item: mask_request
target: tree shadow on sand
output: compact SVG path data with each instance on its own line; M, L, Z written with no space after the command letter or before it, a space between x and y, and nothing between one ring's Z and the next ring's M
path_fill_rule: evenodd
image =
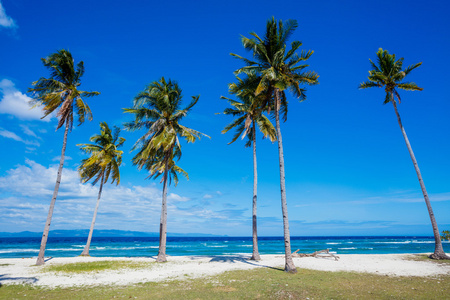
M18 283L27 284L32 284L37 282L39 280L35 277L7 277L7 274L0 274L0 287L3 287L3 282L7 282L5 281L11 282L14 284Z
M234 263L243 263L255 266L277 270L284 271L284 269L270 266L259 263L264 261L256 261L250 260L250 257L245 255L221 255L219 256L205 256L209 258L211 258L209 262L213 262Z

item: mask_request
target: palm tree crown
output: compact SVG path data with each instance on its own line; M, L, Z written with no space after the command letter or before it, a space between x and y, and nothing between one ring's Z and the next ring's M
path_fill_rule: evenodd
M401 99L399 93L397 92L397 88L405 90L416 91L421 91L424 89L419 87L413 82L401 82L410 72L421 65L421 62L408 66L406 69L402 70L403 64L403 58L396 60L395 54L389 54L387 50L380 48L377 52L377 59L378 65L369 59L373 69L369 71L368 81L364 82L359 85L360 89L375 87L384 87L386 92L386 96L384 104L394 101L394 98L397 98L400 104Z
M146 129L147 131L136 143L132 150L139 149L138 153L133 158L133 164L138 166L139 170L145 167L150 173L149 178L157 177L164 173L167 161L168 165L169 176L174 179L175 185L178 181L177 173L180 173L187 177L187 173L175 164L175 159L181 158L181 152L180 137L182 137L188 142L193 142L200 138L203 134L195 130L185 127L179 123L187 114L198 101L199 96L193 96L191 103L181 110L180 108L182 101L182 91L176 82L171 80L166 81L163 76L159 81L155 81L149 84L146 89L137 95L134 100L133 107L124 109L125 113L133 113L135 116L135 120L124 125L126 129L132 131L140 129Z
M238 82L229 84L229 89L230 93L236 95L238 100L234 100L223 96L220 98L228 101L232 107L224 109L224 114L238 117L234 121L225 127L222 133L225 133L234 128L236 129L235 134L230 144L234 142L242 135L242 140L247 136L248 138L245 146L250 147L253 140L253 136L252 123L255 123L259 129L263 134L264 138L269 138L272 142L276 140L276 132L274 127L268 118L263 114L263 110L260 105L267 97L265 94L255 95L256 86L253 84L259 82L259 80L254 73L250 73L244 80L236 76Z
M267 90L269 96L273 94L275 89L282 91L288 89L298 98L302 101L306 99L305 90L299 86L303 84L313 85L318 83L318 74L313 71L304 71L309 65L300 63L308 60L313 53L311 50L307 51L302 50L300 54L296 53L302 45L301 41L293 41L291 44L291 49L287 50L286 43L298 26L297 20L287 20L284 24L281 20L277 22L273 17L267 23L264 38L260 38L256 33L252 32L250 34L253 38L242 37L242 43L245 49L252 52L254 60L250 60L233 53L231 55L243 61L247 65L235 71L235 74L251 71L261 75L260 81L256 90L256 94L260 94L263 90ZM278 109L282 108L286 119L287 103L284 93L277 99ZM271 97L266 100L270 101Z
M82 164L78 167L82 181L86 182L95 177L93 184L95 185L99 180L103 178L102 182L106 183L111 175L112 183L116 182L117 186L120 182L120 177L119 168L122 162L122 157L123 151L117 149L121 147L125 141L124 137L119 137L120 128L114 126L114 133L105 121L100 124L100 134L94 135L89 140L95 144L78 144L78 145L82 151L90 155L90 157L82 160Z
M66 122L70 129L73 125L73 113L75 109L78 116L79 124L83 123L85 119L92 120L92 114L90 109L83 99L85 97L90 97L101 94L98 92L89 92L77 90L81 83L81 78L84 73L84 64L81 60L75 67L73 58L69 51L63 49L52 54L46 58L41 59L45 67L50 70L50 78L41 78L31 84L35 87L28 89L28 92L33 93L33 97L32 104L37 105L43 105L44 114L43 118L47 116L59 108L56 115L59 120L57 130Z

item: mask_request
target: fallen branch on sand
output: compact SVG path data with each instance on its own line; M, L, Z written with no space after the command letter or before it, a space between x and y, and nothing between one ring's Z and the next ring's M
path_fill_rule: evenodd
M318 251L316 251L313 253L308 254L306 253L298 253L299 249L298 249L292 253L292 256L295 257L311 257L322 258L333 257L336 261L339 260L339 256L337 256L329 252L329 249L322 250Z

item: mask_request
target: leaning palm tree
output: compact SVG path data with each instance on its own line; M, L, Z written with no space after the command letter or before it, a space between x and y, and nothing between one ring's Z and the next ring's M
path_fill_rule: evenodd
M403 58L396 60L395 54L389 54L388 51L380 48L377 53L378 65L369 59L373 69L369 71L368 81L360 84L358 88L362 89L374 87L380 87L385 88L386 96L383 104L392 103L397 117L398 122L415 169L422 191L432 225L435 241L435 252L429 257L436 259L450 259L445 253L444 253L438 228L428 195L415 157L401 120L397 107L396 98L400 104L401 99L397 89L401 89L411 91L420 91L424 89L418 87L416 83L412 82L402 82L405 77L413 70L420 66L422 63L413 64L403 70Z
M255 97L255 90L256 86L251 84L257 77L251 72L245 80L236 76L238 83L233 83L229 85L229 89L230 93L236 95L239 100L235 100L222 96L221 99L227 100L233 108L226 108L224 111L225 114L237 117L233 122L226 126L222 133L225 133L234 128L235 128L235 134L230 144L234 142L241 136L243 140L247 136L247 141L244 147L249 147L253 144L253 187L252 210L252 232L253 250L251 260L261 260L258 249L257 228L257 167L256 144L256 126L263 134L264 138L268 137L272 142L276 140L276 135L275 128L267 117L262 113L263 111L260 106L260 101L264 100L265 95L261 94Z
M300 55L296 52L303 44L299 41L295 41L291 43L291 49L287 50L286 43L298 26L296 20L276 21L273 17L267 21L265 34L263 39L253 32L249 33L254 37L250 38L242 37L242 43L245 49L252 52L254 60L247 59L241 56L234 54L231 55L243 61L247 65L235 71L235 75L244 72L256 72L261 78L256 90L256 94L265 93L271 97L266 97L266 102L274 102L267 107L274 107L273 112L275 116L280 168L280 179L281 201L283 220L285 252L285 271L293 273L297 272L293 261L291 252L286 193L283 149L280 122L280 109L283 114L286 122L288 105L285 93L285 90L289 90L301 101L306 100L305 89L300 87L301 84L313 85L318 83L318 74L312 71L305 71L308 65L299 63L307 60L313 53L313 51L302 51ZM267 106L267 103L262 103L261 106Z
M178 174L181 174L188 178L187 173L175 164L175 160L179 160L181 156L181 149L180 138L184 138L188 142L194 142L204 134L181 125L180 122L198 101L199 96L193 96L190 104L183 109L180 108L182 101L182 97L181 90L176 82L171 80L166 81L163 76L159 81L155 81L151 83L141 92L135 97L132 108L125 108L124 112L134 114L135 118L134 121L124 124L125 129L132 131L142 129L148 130L135 144L132 150L138 149L138 153L133 158L133 164L140 169L144 168L148 170L149 174L148 178L156 178L162 175L163 188L162 199L162 205L160 225L160 241L157 262L162 262L167 261L166 256L167 221L167 198L168 184L173 179L176 186L178 179Z
M90 157L82 160L82 164L78 168L82 182L85 183L93 178L93 185L100 181L100 184L97 201L88 237L87 242L81 256L89 256L90 246L97 214L103 186L111 176L111 183L116 182L117 186L120 182L120 177L119 168L122 162L122 155L123 151L117 149L122 146L126 139L119 137L120 128L114 126L114 131L113 133L106 122L102 122L100 125L100 134L94 135L89 140L95 144L77 144L83 152L90 154Z
M67 50L62 49L56 52L47 57L41 59L45 67L49 69L50 73L50 78L42 78L32 83L33 87L28 89L28 92L32 93L33 100L30 102L35 106L42 105L44 113L43 118L56 111L56 116L58 120L57 130L65 124L65 129L62 149L55 187L43 233L39 254L37 260L36 265L40 265L44 264L44 257L47 240L54 207L60 184L67 140L67 136L73 125L74 113L78 114L78 125L80 125L87 119L92 121L92 114L88 105L84 102L83 98L90 97L101 94L98 92L88 92L78 90L84 71L84 64L82 60L75 66L71 53Z

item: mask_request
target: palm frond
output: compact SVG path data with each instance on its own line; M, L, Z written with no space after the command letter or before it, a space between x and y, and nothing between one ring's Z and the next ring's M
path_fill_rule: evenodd
M384 104L395 101L394 96L395 94L400 104L401 100L399 93L397 92L397 88L413 91L421 91L422 89L412 82L402 82L403 79L413 70L421 65L423 63L419 63L408 66L404 71L402 68L404 59L400 58L396 60L395 54L391 54L386 50L379 48L376 54L377 56L377 64L369 59L372 68L369 72L368 81L360 84L358 88L363 89L373 87L384 87L386 92L385 99L383 103Z
M149 173L148 178L156 179L165 172L169 175L169 182L173 179L176 183L178 180L177 174L179 170L174 161L180 159L181 155L181 151L180 138L182 137L188 142L193 142L199 139L203 136L210 137L200 132L184 126L179 123L189 112L198 101L200 96L193 96L191 102L185 107L181 109L182 99L182 91L177 82L170 79L167 80L163 77L157 81L153 81L141 92L133 99L133 107L123 109L125 113L130 113L134 115L135 120L124 124L124 128L128 130L134 130L147 129L143 136L138 139L132 148L132 151L137 150L138 151L132 159L133 164L140 169L145 168ZM166 161L168 170L166 170Z
M78 168L80 176L83 182L86 182L95 177L94 181L91 183L94 185L101 179L103 178L103 183L107 182L111 174L112 183L116 182L117 186L120 183L120 177L119 168L122 162L122 157L123 151L117 150L125 141L124 137L119 137L120 129L116 126L113 133L106 122L102 122L100 125L100 134L94 135L89 139L96 144L76 144L84 152L91 156L87 159L83 159L81 164Z
M360 89L364 89L374 87L382 87L382 85L376 82L370 81L365 82L361 83L358 87Z
M422 88L417 86L417 84L413 82L404 82L406 83L401 83L397 85L398 88L410 91L421 91L424 89Z
M91 92L79 91L77 88L80 84L81 77L83 76L85 71L83 62L81 60L75 67L73 58L70 52L64 49L56 52L41 60L44 65L50 72L50 78L45 78L41 77L39 80L32 83L32 87L27 90L31 95L32 100L30 101L33 107L39 106L43 106L44 118L53 112L57 111L58 124L57 129L61 128L65 123L72 129L74 105L75 104L78 116L79 124L83 123L86 118L92 120L92 114L88 106L83 102L83 98L91 97L101 94L98 92Z

